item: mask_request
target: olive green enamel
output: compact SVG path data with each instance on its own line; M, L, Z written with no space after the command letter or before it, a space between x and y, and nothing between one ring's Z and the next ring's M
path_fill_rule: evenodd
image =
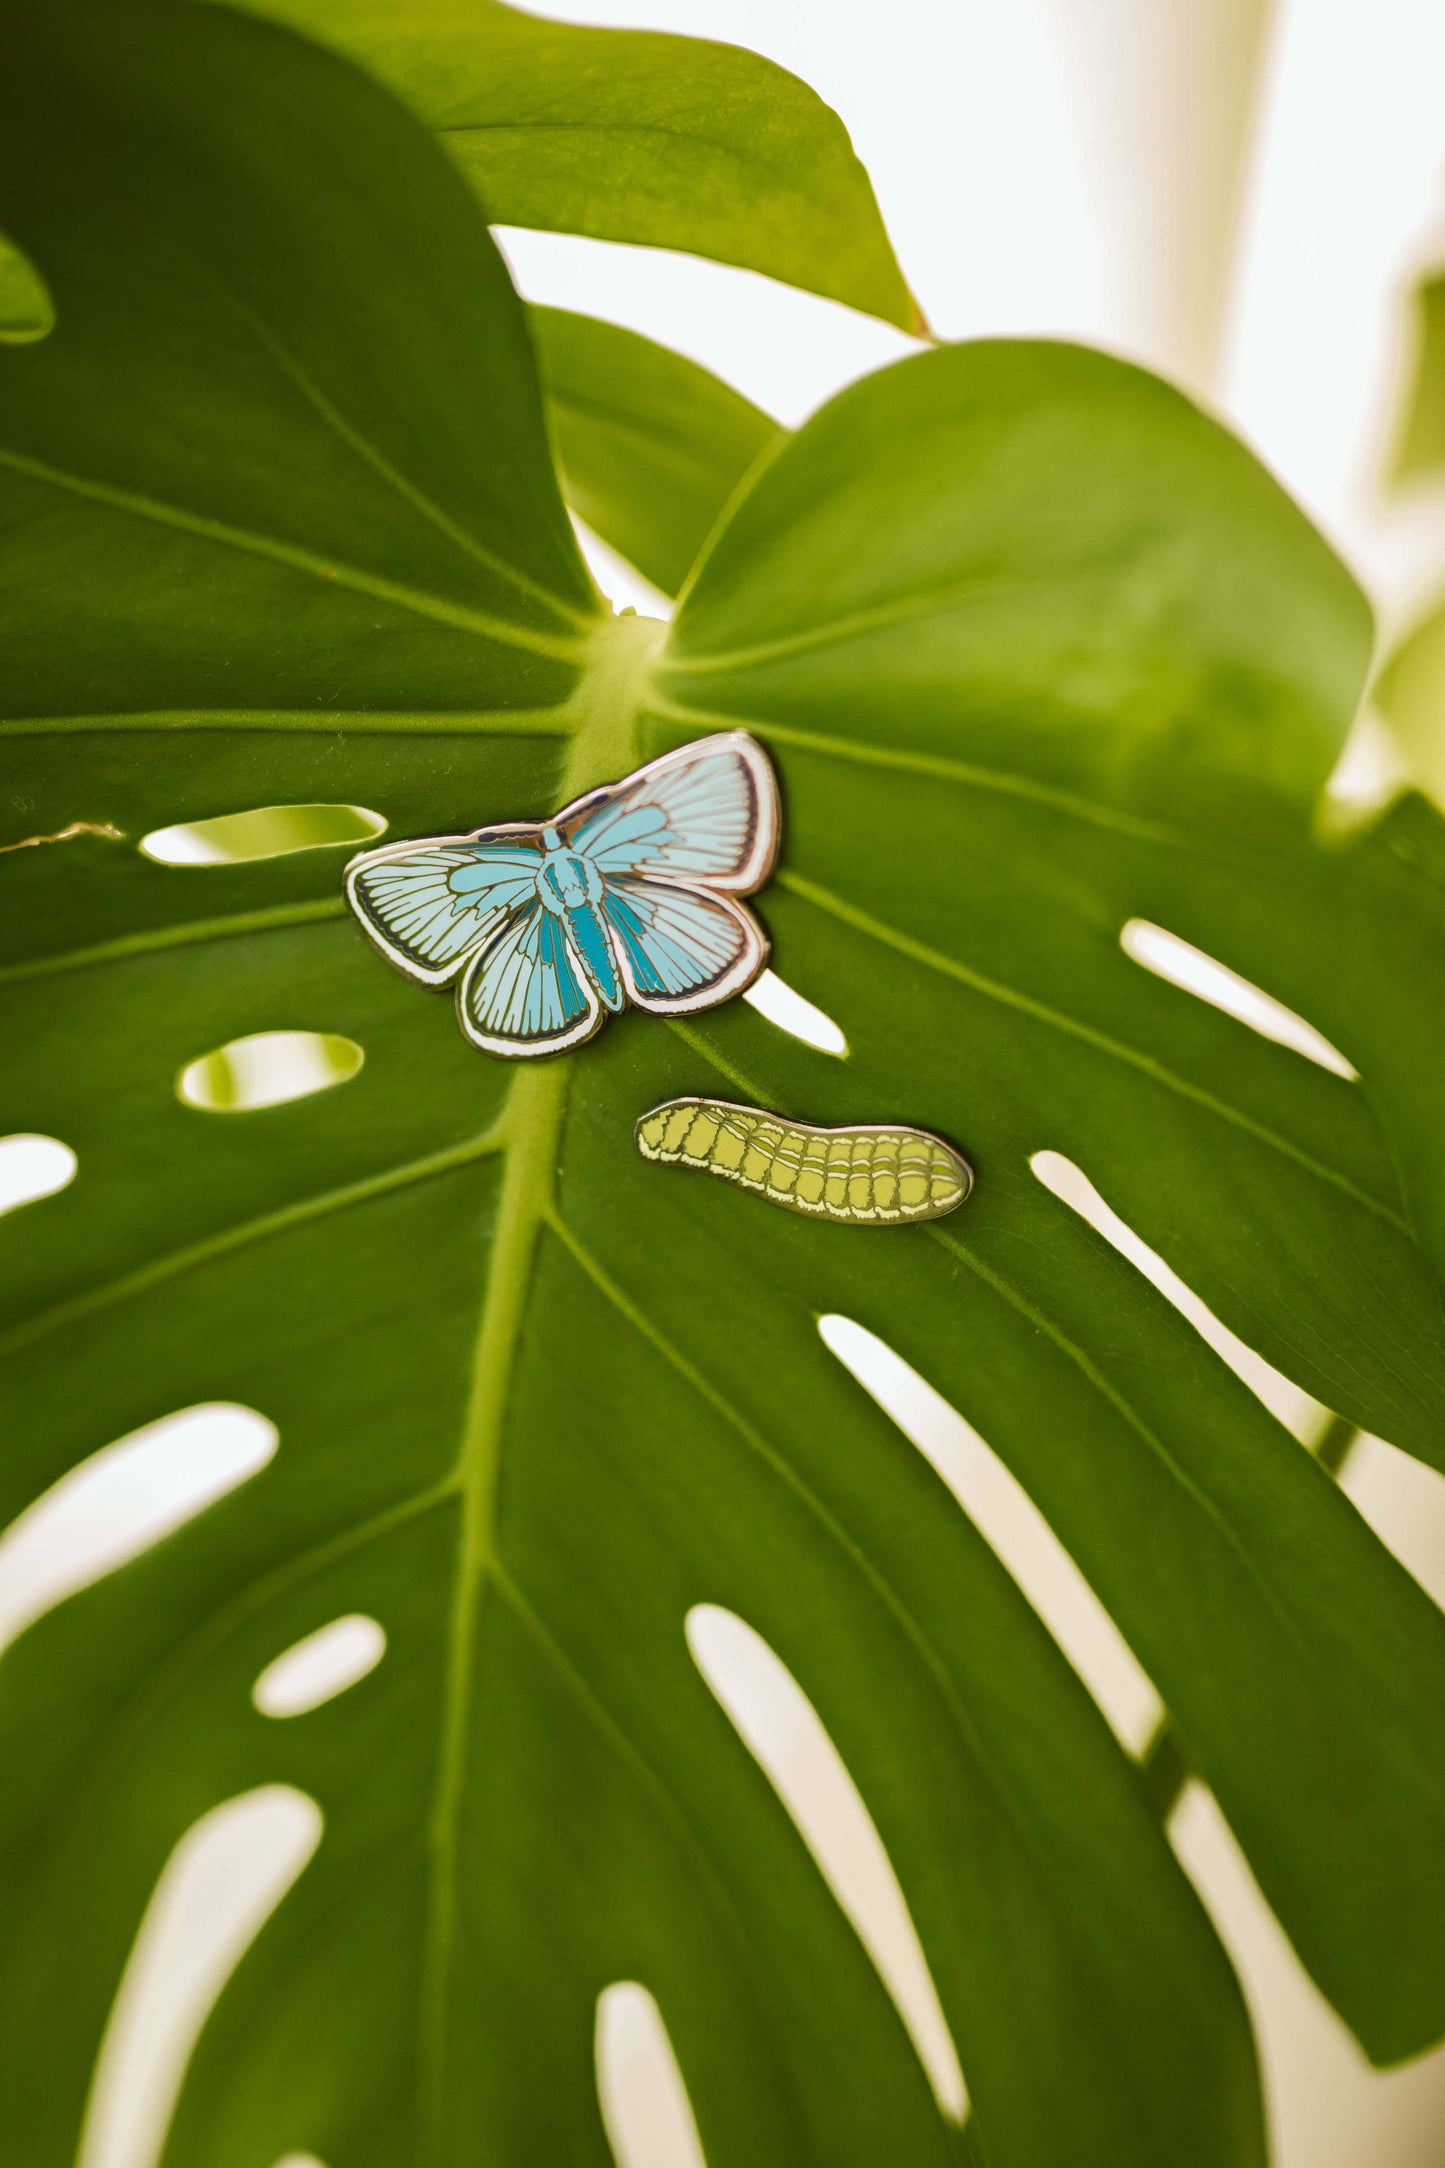
M789 1210L846 1225L895 1225L940 1218L966 1201L973 1184L972 1170L956 1151L929 1132L902 1125L869 1125L831 1129L788 1120L760 1109L705 1098L682 1098L664 1103L639 1119L633 1135L642 1157L661 1164L680 1164L708 1171Z

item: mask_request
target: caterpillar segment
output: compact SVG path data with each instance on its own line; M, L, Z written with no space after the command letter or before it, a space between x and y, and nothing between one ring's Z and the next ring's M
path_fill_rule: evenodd
M690 1097L669 1101L639 1118L634 1139L641 1157L655 1163L687 1166L706 1171L794 1212L847 1225L905 1224L938 1218L956 1209L970 1195L973 1171L957 1152L932 1133L896 1124L828 1129L783 1119L763 1110L710 1099Z

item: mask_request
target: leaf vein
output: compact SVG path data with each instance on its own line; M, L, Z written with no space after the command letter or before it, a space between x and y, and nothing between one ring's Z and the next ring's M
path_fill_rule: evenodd
M647 1342L714 1411L794 1496L839 1550L893 1618L929 1674L968 1755L1015 1834L1052 1912L1067 1915L1060 1903L1051 1866L1039 1849L1026 1815L1012 1787L990 1755L941 1655L890 1581L797 1470L729 1401L612 1279L571 1228L553 1211L548 1222L585 1274L640 1338Z
M375 472L399 498L472 559L523 594L583 631L589 625L589 618L539 582L532 580L478 541L394 466L363 432L354 427L324 393L294 354L211 266L197 266L205 271L218 291L266 353L299 390L328 429Z
M135 1269L21 1320L0 1336L0 1361L107 1309L143 1295L177 1277L291 1230L432 1178L445 1175L500 1150L499 1130L494 1127L476 1138L262 1215L156 1257Z
M347 916L345 898L324 898L312 902L277 906L205 920L182 921L170 926L146 930L81 949L18 961L0 968L0 985L19 983L190 945L331 920Z
M729 712L697 708L651 693L647 704L651 713L683 724L759 730L767 739L824 757L926 777L1021 800L1140 842L1199 852L1200 842L1186 831L1126 813L1029 778L940 755L815 732L771 721L756 724Z
M957 1237L936 1226L924 1230L937 1244L961 1262L1021 1315L1075 1366L1092 1390L1106 1401L1216 1530L1254 1584L1300 1660L1308 1667L1309 1654L1294 1620L1280 1602L1237 1529L1219 1505L1180 1463L1161 1437L1083 1349L1003 1275L990 1267Z
M937 950L851 904L821 885L793 871L783 870L774 875L779 884L821 910L942 977L949 978L994 1001L1070 1037L1131 1068L1154 1083L1195 1104L1323 1180L1413 1240L1412 1230L1399 1214L1361 1188L1339 1169L1319 1160L1251 1116L1140 1051L1102 1031Z
M700 1864L704 1884L716 1910L732 1929L756 1988L760 2005L780 2008L775 1989L761 1965L739 1906L697 1827L657 1769L633 1741L508 1572L498 1563L494 1568L494 1585L617 1757L662 1810Z
M0 445L0 465L55 488L147 521L292 569L420 616L502 644L579 664L583 658L582 643L530 630L333 559L303 546L292 544L118 486L92 480Z

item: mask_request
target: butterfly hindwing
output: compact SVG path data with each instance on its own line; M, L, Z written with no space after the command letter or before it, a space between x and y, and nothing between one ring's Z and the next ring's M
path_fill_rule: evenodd
M348 900L373 942L394 965L418 983L439 987L457 975L467 958L535 895L535 878L542 858L532 830L518 828L383 847L352 859L345 874Z
M776 786L769 758L747 732L733 731L702 739L657 759L616 785L578 802L557 817L574 850L589 859L606 878L629 876L748 894L768 878L776 851L779 820Z
M746 908L725 895L637 880L608 881L600 908L607 920L630 997L642 1009L661 1014L682 1013L710 1006L749 985L767 961L768 944L760 926Z
M512 1057L549 1054L583 1042L598 1029L605 1016L597 991L569 939L565 918L534 901L532 907L515 914L472 960L458 990L458 1015L465 1037L485 1051Z

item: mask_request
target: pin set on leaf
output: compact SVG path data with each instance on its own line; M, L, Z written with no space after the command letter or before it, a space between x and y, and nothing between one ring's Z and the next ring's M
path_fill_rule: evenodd
M348 901L370 939L402 974L427 988L455 985L459 1028L481 1050L512 1060L551 1055L585 1043L629 1003L664 1018L709 1008L747 989L768 961L768 936L743 901L770 877L780 838L779 797L769 757L747 731L732 731L690 743L567 805L549 823L507 823L379 848L352 859L345 874ZM639 1119L634 1141L647 1160L702 1168L798 1213L851 1225L893 1225L939 1217L966 1201L973 1173L952 1147L927 1132L895 1123L829 1130L750 1107L692 1098L671 1101Z

